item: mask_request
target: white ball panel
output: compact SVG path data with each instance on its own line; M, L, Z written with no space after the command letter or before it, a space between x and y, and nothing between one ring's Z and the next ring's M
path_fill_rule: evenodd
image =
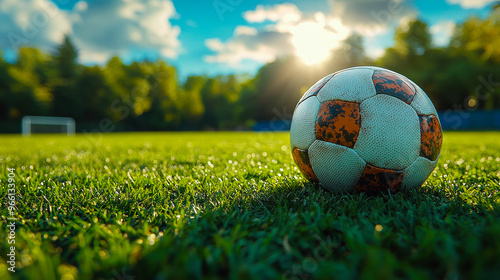
M410 166L403 170L402 190L409 190L420 187L426 180L432 172L436 165L439 158L434 161L431 161L426 158L422 157L418 157Z
M315 139L315 124L320 106L320 104L315 95L305 99L305 100L297 106L293 115L290 131L290 139L292 148L308 149Z
M379 67L375 66L354 66L356 67L347 68L346 70L363 69L377 70L385 70L390 71L395 73L394 71Z
M369 68L375 71L377 70L382 71L386 71L390 72L399 76L401 76L411 81L411 80L406 77L406 76L402 74L389 69L384 68L375 66L356 66L358 67L353 67L349 69L362 68Z
M339 99L340 100L355 102L361 102L366 99L375 95L376 93L372 77L374 70L367 68L360 68L356 69L348 69L333 76L323 87L316 96L321 103L331 100Z
M432 102L427 95L419 86L414 83L412 83L416 90L416 93L414 98L410 105L416 110L418 114L422 115L426 115L433 114L437 116L437 114L434 106Z
M360 106L361 124L361 128L354 149L365 161L377 167L398 170L402 170L410 165L419 156L420 148L420 125L418 115L412 107L399 99L385 94L379 94L362 102Z
M350 192L354 190L355 186L362 174L366 164L355 151L349 148L335 144L318 140L317 140L308 148L309 156L312 168L317 177L322 185L330 190L339 191L345 191Z

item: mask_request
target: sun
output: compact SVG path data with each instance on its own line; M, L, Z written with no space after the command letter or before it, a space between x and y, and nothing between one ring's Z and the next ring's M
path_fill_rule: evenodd
M317 22L304 22L299 24L291 29L292 39L292 43L296 50L296 55L302 59L307 65L311 65L323 62L329 57L331 49L337 46L339 42L337 34L328 30L321 24Z

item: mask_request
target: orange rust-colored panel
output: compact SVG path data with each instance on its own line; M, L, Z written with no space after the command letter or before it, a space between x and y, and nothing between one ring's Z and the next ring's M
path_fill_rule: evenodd
M438 118L434 115L419 115L420 124L421 138L420 156L424 157L432 161L436 160L440 152L441 147L442 143L442 130Z
M348 147L353 148L358 136L361 124L361 121L358 103L338 100L334 100L323 103L320 107L316 123L315 130L317 139Z
M385 94L393 96L403 101L408 104L411 103L415 95L415 90L413 86L407 81L405 77L392 73L388 71L380 70L375 70L372 79L374 83L377 94Z
M299 169L303 174L308 181L318 182L318 180L312 169L312 167L309 159L307 150L301 150L303 149L294 148L292 154L293 158Z
M359 191L368 193L373 194L380 192L390 190L392 194L399 191L401 186L402 180L403 172L394 170L381 168L368 164L366 164L364 171L355 188Z

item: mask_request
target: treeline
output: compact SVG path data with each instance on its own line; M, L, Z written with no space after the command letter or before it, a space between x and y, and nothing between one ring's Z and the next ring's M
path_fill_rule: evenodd
M500 109L500 10L497 6L487 19L471 18L456 26L449 45L442 47L432 45L428 25L418 19L396 30L393 47L386 49L384 55L375 61L366 57L362 37L356 34L346 39L322 65L306 66L296 57L283 57L263 66L256 75L190 76L180 84L176 68L161 60L136 62L126 65L118 57L114 57L102 66L87 66L77 63L78 51L67 36L51 55L37 49L25 47L19 49L16 62L8 63L0 58L0 120L2 132L19 128L19 119L26 115L43 115L72 117L76 119L78 130L94 128L102 121L112 121L118 130L172 130L249 129L255 122L291 118L295 104L306 89L320 78L330 73L347 67L363 65L375 65L391 69L406 75L422 87L434 102L438 110Z

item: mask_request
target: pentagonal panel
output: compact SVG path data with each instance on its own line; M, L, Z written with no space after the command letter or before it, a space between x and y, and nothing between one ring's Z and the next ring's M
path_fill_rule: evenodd
M334 191L345 191L349 192L353 191L355 186L359 179L365 167L365 163L353 149L327 142L316 140L310 147L308 151L311 164L314 172L322 185L327 188Z
M317 94L320 90L336 73L332 73L324 77L317 82L306 91L301 98L298 103L299 104L301 103L309 97L312 96L317 95Z
M415 90L413 86L406 77L386 70L375 70L372 77L375 87L377 94L385 94L393 96L403 101L408 104L411 103L415 95Z
M315 96L311 96L305 100L297 106L293 115L290 131L290 139L292 148L298 148L302 149L307 150L312 143L315 139L315 124L319 109L320 104Z
M432 161L436 160L440 152L441 147L442 143L442 132L439 120L436 115L419 115L421 138L420 156L425 157Z
M308 156L308 152L309 151L296 148L292 150L292 153L293 159L304 176L304 177L310 181L317 182L318 180L312 169L310 161Z
M366 162L380 168L384 168L396 170L401 170L409 166L418 157L420 150L420 125L418 116L413 108L399 99L385 94L381 94L368 99L361 103L360 110L362 124L354 149Z
M360 68L356 69L348 69L333 76L322 88L317 95L318 100L323 103L324 102L332 100L341 100L355 102L359 103L366 99L375 95L376 93L372 78L373 70L366 68Z
M437 163L437 158L434 162L422 157L418 157L410 166L403 170L402 189L409 190L419 187L425 182L434 169Z
M437 115L435 108L432 102L427 95L419 86L414 83L413 84L416 89L416 93L414 98L410 105L416 110L419 115L431 115L429 114Z
M361 122L358 103L338 100L333 100L321 104L319 111L315 129L316 133L316 139L325 141L352 148L355 143L361 126Z
M356 186L356 190L369 193L377 193L381 191L385 191L389 190L393 193L399 192L401 185L403 172L394 170L381 168L368 164L367 163L362 175Z

